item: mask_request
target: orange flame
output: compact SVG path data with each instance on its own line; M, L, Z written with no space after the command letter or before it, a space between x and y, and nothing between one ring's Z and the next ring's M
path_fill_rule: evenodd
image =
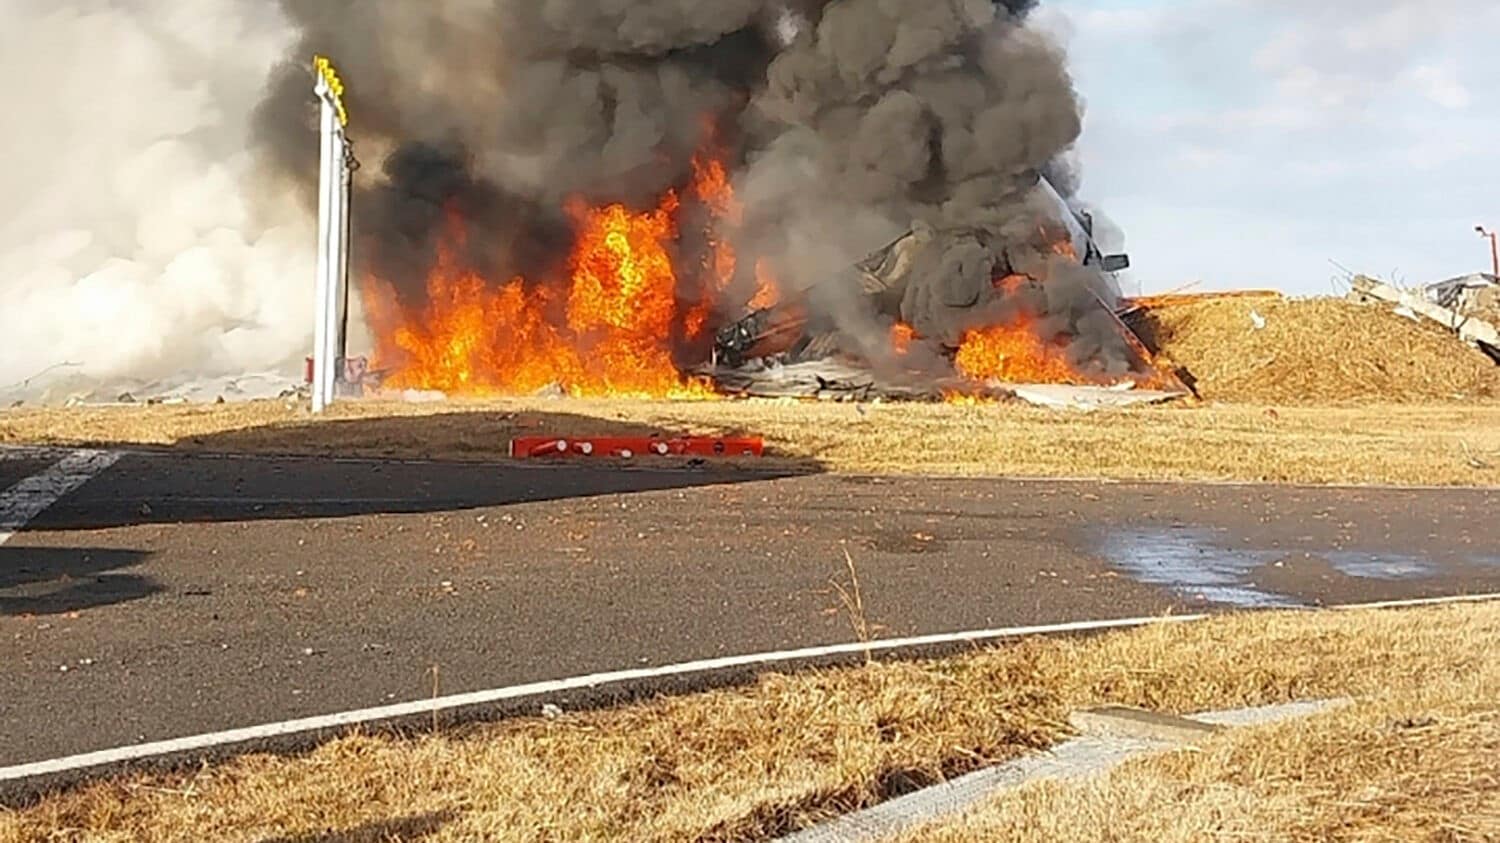
M543 284L517 277L498 285L464 265L465 221L452 215L426 282L426 299L420 306L404 304L387 281L372 277L362 281L367 317L377 339L376 367L387 370L386 385L470 395L526 395L553 388L571 396L700 399L716 396L710 381L684 376L674 361L674 351L703 341L711 317L734 310L731 289L744 274L732 238L744 215L722 159L706 151L693 158L691 178L680 191L667 191L653 210L636 211L619 204L593 208L579 198L566 206L576 234L566 266L567 277ZM1040 339L1029 319L975 331L965 336L954 362L959 372L973 381L1092 383L1068 361L1063 349ZM773 266L764 259L755 261L752 310L775 306L783 299ZM675 265L682 220L703 220L701 263ZM889 340L897 354L908 354L916 337L910 325L896 324ZM1012 293L1032 279L1011 275L996 284ZM1053 248L1059 255L1070 255L1072 245L1064 239ZM949 401L979 403L982 399L953 394ZM748 283L734 292L749 294Z
M1069 360L1063 347L1043 340L1037 329L1036 317L1023 314L1013 324L992 326L967 332L955 358L955 366L962 375L977 382L994 381L1009 383L1051 383L1084 385L1100 383L1098 379L1082 371ZM1009 296L1018 293L1024 286L1038 282L1022 274L1011 274L995 281L995 287ZM1076 257L1070 240L1052 240L1050 249L1059 256ZM973 403L955 396L946 397L949 403Z
M577 355L560 338L555 329L542 318L548 307L542 290L528 291L518 278L493 291L480 276L461 267L456 256L466 243L461 221L450 215L448 235L440 245L437 261L428 278L426 307L415 319L402 309L392 287L379 279L365 278L363 289L368 319L378 338L377 361L404 359L403 369L386 382L393 387L476 393L504 391L535 392L555 380L550 376L540 376L525 363L539 357L549 359L552 370L573 372L581 368ZM503 330L506 341L497 341Z
M533 285L518 277L497 288L459 262L465 242L464 220L452 215L426 283L426 304L413 310L402 306L390 284L374 277L363 280L367 317L377 338L376 367L392 370L384 382L390 387L438 390L452 394L530 394L551 387L574 396L707 398L715 396L710 382L684 377L673 362L673 340L700 338L714 309L735 277L739 257L723 232L737 226L743 213L722 160L703 152L693 160L693 179L681 194L668 190L655 209L639 213L619 204L594 208L577 199L566 206L576 231L565 285ZM708 212L707 244L702 266L688 269L686 292L672 260L684 196Z
M943 400L946 404L958 406L977 407L998 404L999 400L993 397L977 395L950 390L943 393Z
M1089 379L1078 373L1059 347L1045 343L1038 335L1030 321L1024 320L1016 325L991 327L966 334L954 362L961 374L975 381L994 380L1011 383L1089 383Z
M755 268L756 292L746 307L752 311L765 309L773 307L781 301L780 285L769 262L764 259L756 261Z
M390 285L372 277L363 282L368 319L378 339L377 366L395 368L384 382L390 387L437 390L456 395L532 394L551 386L573 396L705 398L715 395L707 381L683 377L673 361L669 341L680 315L669 245L676 236L677 194L668 192L655 210L638 214L618 204L593 209L577 201L568 206L579 232L568 264L570 275L565 302L545 286L530 286L520 277L495 288L456 260L465 242L462 221L453 217L427 281L427 304L415 313L401 308Z
M1076 249L1071 239L1065 237L1052 240L1050 247L1053 254L1078 261L1079 257Z
M636 215L618 204L595 210L576 204L570 209L580 224L581 233L572 258L572 286L568 309L568 326L587 350L592 363L582 380L566 385L572 394L637 395L679 397L686 387L674 364L665 339L671 336L677 314L676 279L667 245L676 237L675 215L680 203L675 193L667 193L657 211Z
M890 337L891 344L896 353L903 356L907 354L915 337L915 330L909 325L899 322L892 326Z
M976 381L998 381L1012 383L1088 383L1092 380L1079 371L1067 358L1062 348L1044 341L1037 332L1034 317L1022 316L1014 324L993 326L969 332L965 335L955 359L955 366L963 376ZM995 286L1010 296L1033 280L1024 275L1015 274L996 280Z
M733 280L738 264L738 255L732 243L716 229L737 226L743 218L743 208L737 199L722 161L701 153L692 162L694 176L690 191L702 204L716 223L708 232L709 248L698 284L699 301L684 317L685 335L693 340L702 336L714 302L720 299Z

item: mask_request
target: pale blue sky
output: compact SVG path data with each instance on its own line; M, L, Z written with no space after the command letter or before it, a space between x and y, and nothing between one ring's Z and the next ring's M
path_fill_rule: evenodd
M1050 0L1039 14L1040 25L1057 32L1071 53L1077 84L1088 105L1081 151L1084 199L1099 206L1124 230L1137 281L1150 292L1202 280L1204 289L1268 285L1298 294L1327 293L1339 272L1328 261L1413 284L1489 268L1488 247L1472 229L1478 223L1500 228L1500 74L1500 3L1486 0Z

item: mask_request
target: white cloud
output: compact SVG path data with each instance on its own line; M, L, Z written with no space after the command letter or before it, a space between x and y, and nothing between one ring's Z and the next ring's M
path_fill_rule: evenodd
M1191 144L1179 149L1178 162L1186 168L1198 170L1222 170L1247 163L1244 158L1222 148L1214 148L1201 145Z
M1326 287L1330 257L1376 273L1399 267L1411 278L1441 277L1472 269L1472 224L1452 222L1495 212L1500 175L1487 161L1490 139L1500 128L1500 96L1476 82L1493 74L1489 33L1500 27L1500 5L1488 0L1329 0L1318 4L1289 0L1134 0L1055 0L1075 21L1072 46L1080 87L1090 104L1082 152L1085 198L1098 202L1125 227L1147 286L1170 286L1197 278L1228 277L1222 251L1232 242L1238 251L1277 259L1234 262L1234 283L1254 283L1251 277L1311 293Z
M1472 103L1472 97L1468 88L1460 78L1460 71L1453 60L1432 64L1424 64L1411 68L1407 75L1407 80L1432 102L1450 110L1459 110L1467 108Z

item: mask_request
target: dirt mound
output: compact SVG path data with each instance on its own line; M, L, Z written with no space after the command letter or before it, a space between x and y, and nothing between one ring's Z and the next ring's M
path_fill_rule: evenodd
M1187 369L1204 399L1213 401L1288 404L1343 402L1413 403L1439 401L1470 402L1500 398L1500 367L1438 326L1397 316L1388 306L1358 305L1339 299L1284 300L1260 298L1211 300L1162 306L1139 317L1138 326L1165 363Z

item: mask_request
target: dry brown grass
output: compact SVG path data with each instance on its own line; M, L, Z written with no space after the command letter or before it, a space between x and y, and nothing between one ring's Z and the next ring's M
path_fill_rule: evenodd
M237 405L0 411L0 443L131 443L205 451L487 460L504 458L510 437L517 434L589 435L664 431L761 433L766 437L772 455L760 465L849 472L1172 480L1374 484L1500 485L1500 404L1477 406L1272 408L1249 406L1176 406L1081 415L1017 406L791 404L771 401L691 403L516 399L424 405L374 402L341 404L326 417L314 418L301 406L272 401Z
M1038 783L1001 796L964 817L902 836L902 843L990 843L996 841L1110 840L1167 843L1213 840L1256 841L1475 841L1500 841L1500 659L1488 658L1474 670L1434 676L1421 683L1404 683L1330 715L1216 736L1193 750L1130 762L1098 780ZM1482 651L1487 642L1475 641L1469 645Z
M1284 300L1229 298L1168 306L1153 310L1147 318L1148 335L1166 363L1184 367L1196 378L1198 392L1209 401L1303 405L1357 402L1413 404L1491 400L1500 395L1500 367L1435 324L1414 322L1394 314L1389 306L1362 306L1338 299ZM1252 311L1266 319L1265 329L1254 329Z
M1469 683L1475 693L1495 690L1497 664L1490 647L1500 634L1500 603L1392 612L1243 615L1190 625L1170 625L1086 639L1045 639L943 660L762 677L752 686L551 719L531 719L412 739L369 735L338 740L301 758L248 757L190 775L125 778L53 797L25 811L0 814L0 841L253 840L644 840L755 839L875 802L896 784L928 782L1047 745L1063 736L1066 713L1079 706L1116 702L1178 713L1340 695L1370 699L1359 711L1384 712L1382 700L1410 700L1397 708L1409 717L1439 716L1440 732L1470 720L1452 720L1446 689ZM1318 766L1311 745L1284 758L1248 759L1227 773L1254 782L1258 765ZM1173 800L1155 804L1158 815L1191 807L1192 788L1181 788ZM1423 689L1440 689L1429 711Z
M1367 484L1500 485L1500 368L1435 326L1415 324L1388 311L1330 299L1295 301L1245 297L1171 304L1153 310L1149 326L1167 361L1189 368L1206 400L1233 404L1181 405L1081 416L1021 406L848 405L757 401L698 403L516 399L413 405L388 402L346 403L324 418L313 419L304 406L277 401L221 406L45 409L0 411L0 443L137 444L214 451L480 460L502 458L512 435L531 433L570 435L665 432L765 434L772 452L767 467L853 472ZM1266 318L1265 330L1252 329L1251 310Z

